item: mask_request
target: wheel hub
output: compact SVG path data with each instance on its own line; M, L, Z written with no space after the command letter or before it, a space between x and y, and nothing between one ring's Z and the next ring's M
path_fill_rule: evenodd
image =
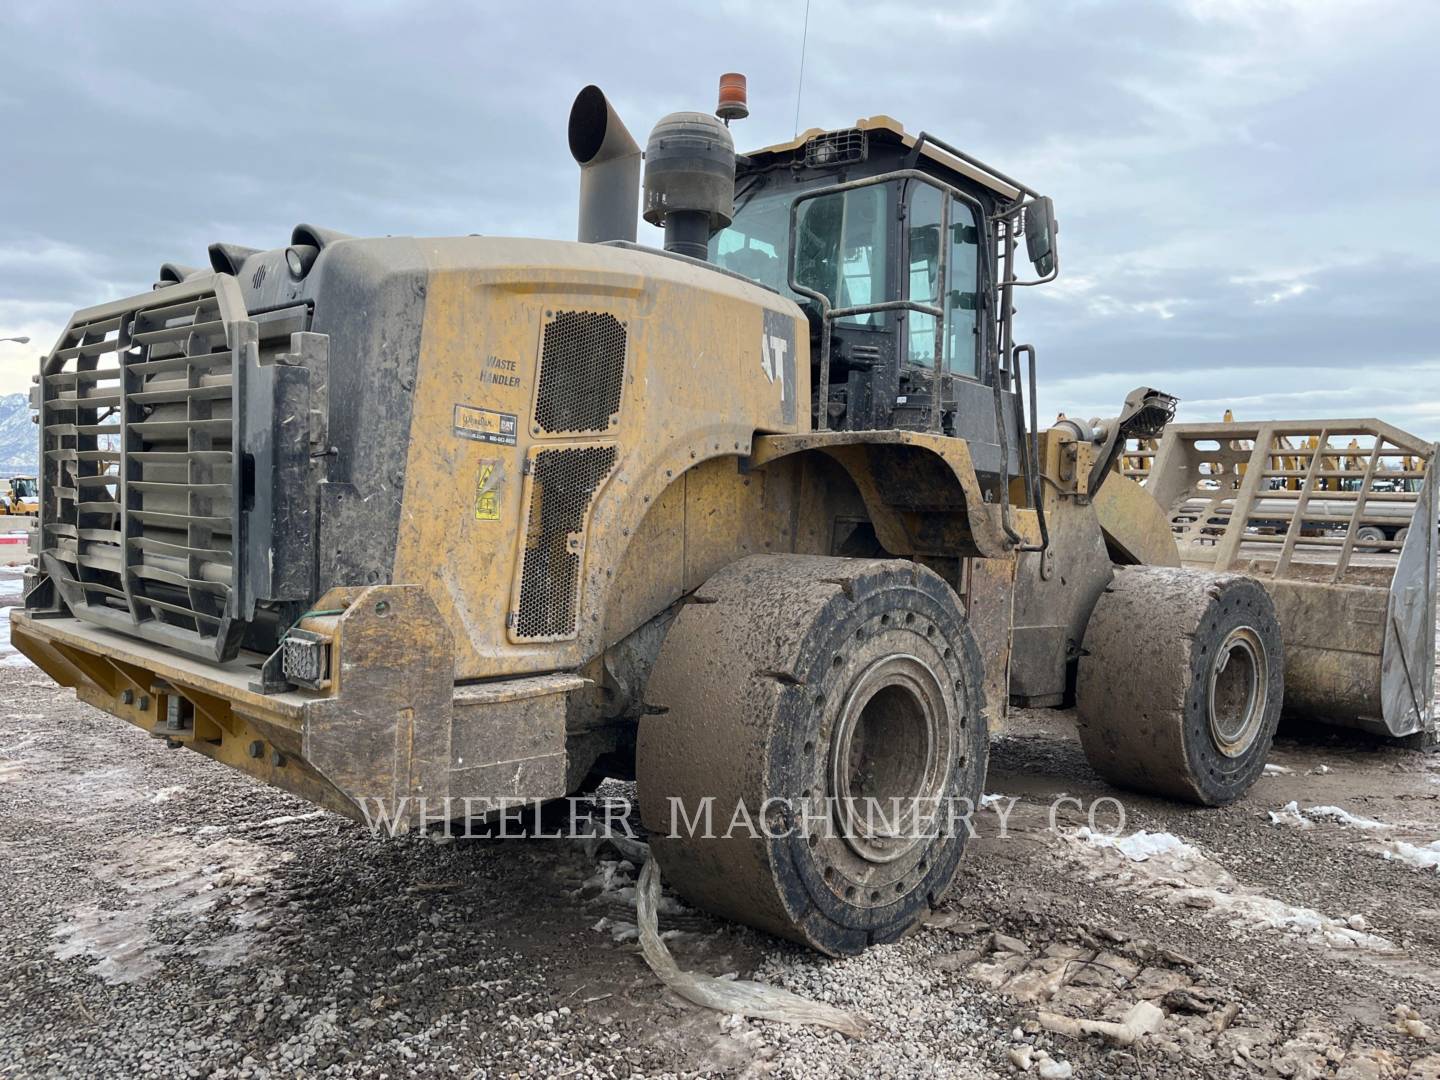
M1266 660L1264 647L1257 633L1249 627L1241 626L1231 631L1218 649L1210 672L1209 723L1211 736L1217 748L1229 758L1239 757L1250 747L1261 727L1266 705Z
M880 865L898 860L923 840L922 818L936 813L952 766L953 745L945 729L946 704L939 679L927 663L910 654L893 654L874 661L852 684L842 703L831 740L829 759L829 786L839 830L849 848L864 861Z

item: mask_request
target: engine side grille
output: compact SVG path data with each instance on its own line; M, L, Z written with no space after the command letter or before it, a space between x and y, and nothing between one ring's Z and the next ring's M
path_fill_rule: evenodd
M589 511L596 492L614 466L617 450L613 444L538 450L531 460L527 534L516 603L511 615L513 639L527 641L568 639L576 635L580 574Z
M626 325L609 313L578 311L560 311L544 326L535 417L535 424L545 433L599 433L608 431L618 416L623 391L627 337Z
M187 283L78 313L43 366L40 399L42 490L40 553L62 595L77 617L163 641L198 655L217 658L235 650L235 492L239 479L235 441L236 313L245 318L237 292L222 298L211 283Z

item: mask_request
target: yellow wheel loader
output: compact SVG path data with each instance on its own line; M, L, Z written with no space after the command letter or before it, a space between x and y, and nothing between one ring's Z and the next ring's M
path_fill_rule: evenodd
M208 270L166 264L154 291L79 311L43 363L40 379L41 539L11 631L17 647L82 699L161 737L352 817L416 826L569 795L606 775L637 779L642 817L665 875L692 903L836 955L899 937L947 893L968 833L955 812L979 800L990 738L1009 702L1078 706L1090 759L1116 783L1210 805L1237 798L1261 771L1287 688L1286 633L1266 581L1223 566L1183 569L1169 508L1119 471L1131 440L1159 440L1150 484L1162 473L1172 398L1141 388L1107 422L1035 425L1035 349L1014 340L1015 295L1057 275L1057 228L1051 200L951 145L882 116L737 156L727 124L746 110L731 92L717 116L678 112L656 125L643 155L600 90L588 86L572 107L568 141L582 172L578 243L496 237L359 239L303 224L278 248L212 245ZM1433 601L1433 453L1417 446L1430 511L1420 536L1432 557L1420 590ZM664 230L663 250L636 245L638 214Z
M32 517L38 512L38 482L35 476L13 476L7 480L0 480L0 516L21 516Z

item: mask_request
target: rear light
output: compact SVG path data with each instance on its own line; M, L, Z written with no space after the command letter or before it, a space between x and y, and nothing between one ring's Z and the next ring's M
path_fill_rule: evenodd
M296 685L316 690L324 689L329 686L330 650L329 640L315 633L299 629L292 629L287 634L282 644L282 670L286 680Z

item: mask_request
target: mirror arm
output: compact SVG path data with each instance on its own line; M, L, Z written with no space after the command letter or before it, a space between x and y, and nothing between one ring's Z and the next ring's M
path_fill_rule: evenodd
M1006 288L1038 286L1054 281L1058 276L1060 268L1058 243L1054 243L1052 253L1054 264L1050 273L1035 280L1020 280L1013 277L1013 263L1007 259L1006 278L1001 284ZM990 216L991 220L997 222L1018 219L1018 215L1024 210L1039 201L1039 196L1013 204L1000 212ZM1007 224L1007 232L1013 231Z

